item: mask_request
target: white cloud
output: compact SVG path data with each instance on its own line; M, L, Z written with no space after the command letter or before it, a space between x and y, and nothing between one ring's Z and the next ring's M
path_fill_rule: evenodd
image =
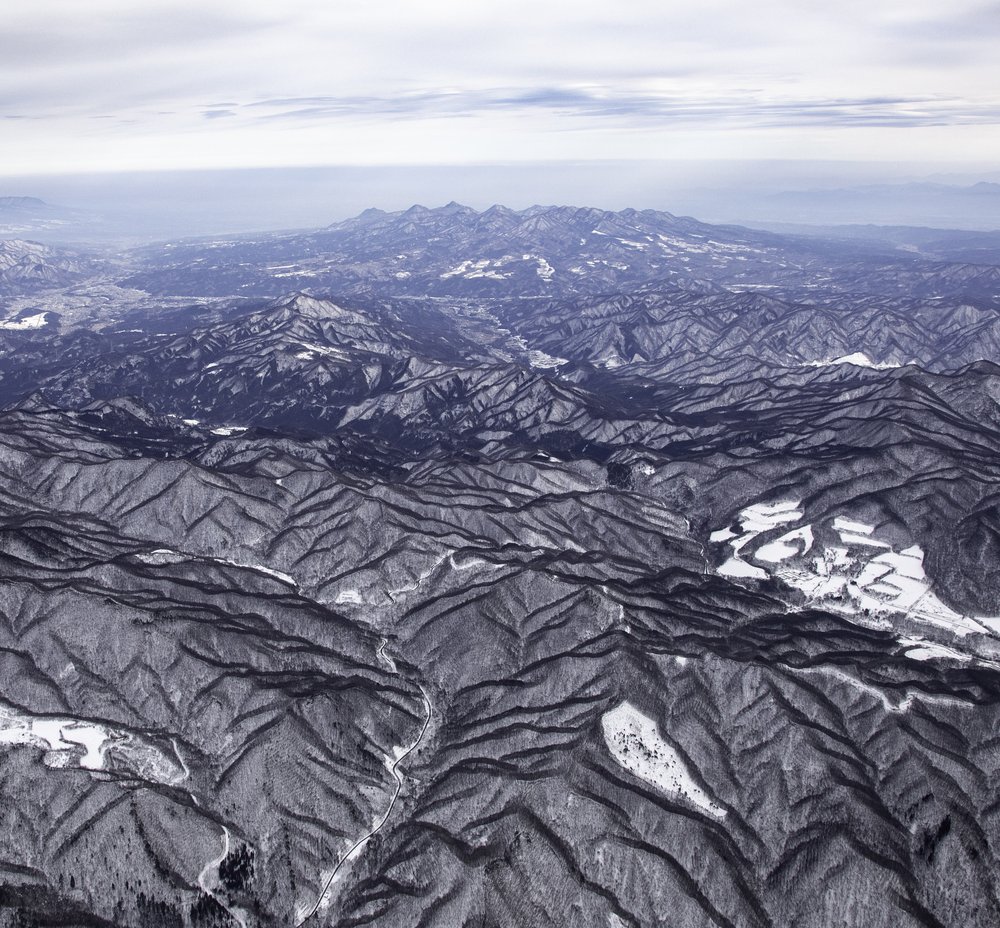
M844 0L835 6L785 0L609 3L592 0L507 0L503 3L292 0L286 4L157 0L140 5L122 0L36 0L7 11L0 43L0 116L6 116L0 173L61 169L276 164L643 157L724 155L727 144L763 157L838 157L962 159L970 149L1000 142L1000 75L992 40L1000 15L995 4Z

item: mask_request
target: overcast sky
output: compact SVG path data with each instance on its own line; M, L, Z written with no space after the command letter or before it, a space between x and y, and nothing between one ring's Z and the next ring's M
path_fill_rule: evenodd
M471 163L570 159L771 158L988 162L1000 158L1000 4L954 0L840 0L836 3L782 0L503 0L499 2L436 0L239 0L36 0L6 5L0 39L0 174L281 165Z

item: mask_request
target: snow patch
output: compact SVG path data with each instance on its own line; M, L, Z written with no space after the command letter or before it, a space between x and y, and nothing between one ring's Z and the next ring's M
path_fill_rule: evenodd
M253 570L270 576L297 589L299 584L291 575L259 564L247 564L228 559L205 557L193 554L188 554L170 549L159 549L152 551L135 554L136 559L143 563L157 566L199 559L211 563Z
M710 534L709 539L710 543L721 543L737 537L737 533L733 532L730 528L726 528L714 531Z
M716 571L723 576L761 580L774 577L803 592L812 601L827 609L855 616L865 616L864 622L880 627L891 627L893 614L941 628L959 637L973 633L1000 634L1000 617L970 616L957 613L937 597L923 568L924 552L917 544L898 551L889 543L874 536L875 526L839 515L832 520L832 527L840 536L842 546L825 547L810 558L805 557L814 547L813 526L800 526L751 552L752 559L765 565L765 570L747 562L742 554L760 533L804 516L793 500L767 504L756 504L741 511L739 521L744 534L737 536L729 527L712 532L709 538L712 543L728 542L734 553ZM914 645L916 660L932 654L922 645Z
M833 359L828 359L808 362L803 366L815 367L832 366L846 364L880 370L892 369L900 367L899 363L887 362L876 363L863 352L856 352Z
M171 549L157 549L150 552L136 553L135 558L143 563L157 566L182 562L191 559L189 555L186 555Z
M798 501L783 500L772 503L752 505L741 510L738 518L743 534L738 535L728 528L718 530L710 534L711 543L729 542L734 554L718 568L718 573L724 576L765 580L769 577L765 571L746 562L740 555L741 550L761 533L802 518L803 514ZM794 555L798 551L786 542L799 538L806 544L805 551L813 544L811 531L808 526L795 532L790 532L772 546L765 545L763 560L778 560Z
M660 736L656 722L642 713L626 700L616 708L605 713L601 718L602 729L606 743L613 757L622 767L666 794L685 799L716 818L723 818L727 812L711 801L707 794L695 782L684 761L675 749Z
M264 573L275 578L284 583L298 589L298 583L292 576L284 572L280 571L261 565L234 565L237 566L247 566L259 572Z
M875 527L868 524L840 517L835 517L833 523L833 528L839 532L845 531L849 533L868 535L872 534Z
M768 574L762 569L754 566L736 556L732 556L719 567L717 572L721 575L736 578L748 578L764 580L768 579Z
M740 523L744 532L757 534L777 527L785 523L797 521L804 515L798 501L785 500L767 504L753 504L740 512Z
M167 756L153 744L129 731L108 726L103 723L66 716L50 716L31 713L9 704L0 704L0 746L33 746L44 750L43 764L53 769L81 769L91 771L115 769L114 756L129 761L127 767L145 780L173 785L182 781L186 775L183 767ZM109 751L113 757L109 763Z
M515 260L514 256L506 255L497 259L490 259L466 260L445 272L439 275L439 279L447 279L460 276L466 279L474 279L481 278L497 280L508 280L512 274L502 272L498 269L508 265Z
M735 538L729 528L713 532L709 539L715 543L729 541L734 554L717 569L720 575L738 578L767 579L770 575L805 593L811 601L831 610L855 616L866 615L870 624L891 628L890 616L895 614L946 630L959 637L974 633L1000 633L1000 617L966 616L955 612L937 597L923 568L924 552L917 544L898 551L889 543L874 536L875 526L838 516L833 519L833 528L839 533L843 546L831 546L806 559L815 542L811 525L796 528L752 552L753 559L766 565L767 571L747 563L740 554L762 530L803 514L789 502L744 508L739 517L744 534ZM914 645L918 659L926 653Z
M531 350L528 355L529 363L531 366L539 369L553 369L567 363L567 359L553 356L541 351L535 350Z
M23 330L38 329L44 327L47 323L47 312L43 312L14 321L7 321L0 323L0 329L9 330Z
M967 662L972 660L971 656L955 649L920 638L900 638L899 643L907 649L905 655L911 659L924 661L939 658L949 659Z
M867 535L860 535L844 531L840 531L841 540L846 545L863 546L879 548L890 548L891 546L887 543L871 537Z
M814 539L811 526L807 525L802 528L794 530L783 535L774 541L761 546L754 554L754 558L758 560L776 563L798 555L807 553L812 547ZM793 543L800 540L803 545L801 552L798 545Z
M550 281L554 275L555 271L553 267L542 257L534 256L534 260L537 262L536 272L539 277L546 281ZM533 257L533 256L525 256L526 258Z

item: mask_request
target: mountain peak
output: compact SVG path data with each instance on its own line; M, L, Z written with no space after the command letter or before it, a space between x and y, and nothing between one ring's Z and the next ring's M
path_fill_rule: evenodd
M48 206L46 202L38 198L29 196L0 196L0 208L9 209L35 209L44 208Z
M364 210L357 218L359 220L376 220L384 217L388 214L383 210L375 207L371 207Z

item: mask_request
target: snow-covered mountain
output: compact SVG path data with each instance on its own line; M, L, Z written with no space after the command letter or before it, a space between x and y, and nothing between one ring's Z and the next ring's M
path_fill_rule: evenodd
M245 926L340 925L680 925L994 926L1000 918L997 726L1000 722L1000 262L983 262L984 240L952 241L952 261L899 250L888 240L807 239L712 226L662 213L555 208L473 210L456 205L362 216L313 233L187 242L98 257L8 242L0 272L38 259L53 276L9 278L0 325L0 815L4 819L0 924Z

